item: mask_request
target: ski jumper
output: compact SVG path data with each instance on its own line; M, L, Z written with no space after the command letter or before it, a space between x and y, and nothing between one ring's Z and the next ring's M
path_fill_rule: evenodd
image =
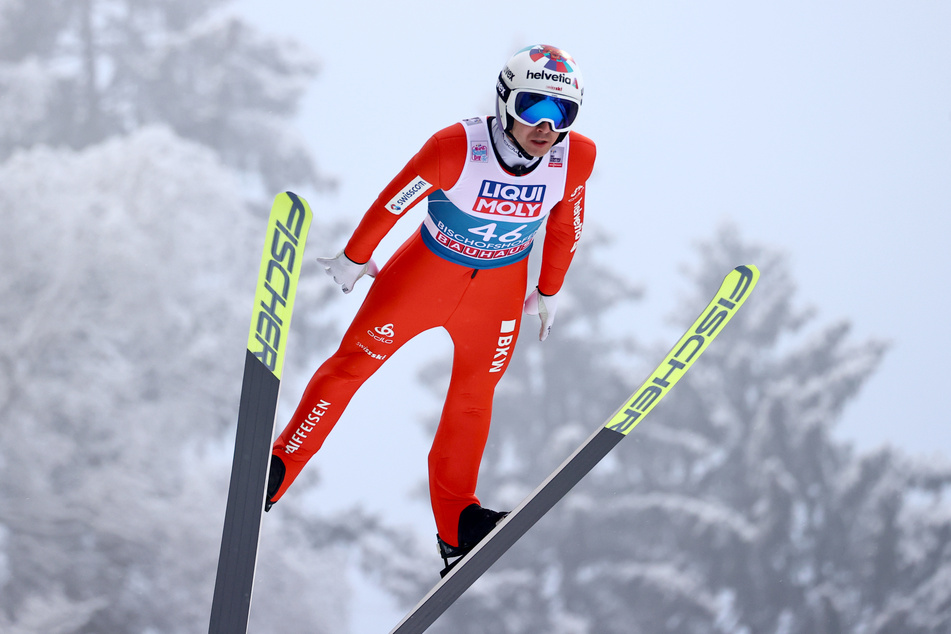
M277 501L323 443L358 388L405 343L424 330L442 326L450 333L454 348L450 385L428 460L430 493L438 533L449 545L457 545L458 520L462 509L479 501L475 494L479 468L489 429L495 388L508 366L518 332L527 284L527 264L535 233L547 221L538 289L548 296L558 292L577 246L583 222L584 187L594 165L595 145L588 139L572 131L526 174L515 177L500 164L490 138L491 119L473 117L437 132L395 177L368 210L346 246L345 255L354 262L367 262L380 241L409 209L428 197L428 212L419 229L394 254L381 269L336 352L313 375L292 418L272 448L285 464L287 474L272 500Z

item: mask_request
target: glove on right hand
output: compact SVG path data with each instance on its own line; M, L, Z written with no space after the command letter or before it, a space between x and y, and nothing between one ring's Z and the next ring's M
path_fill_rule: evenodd
M324 267L328 275L332 276L335 282L340 284L344 293L351 292L357 280L365 274L374 277L379 273L378 268L371 258L367 263L361 264L352 261L341 251L333 258L316 258L318 263Z

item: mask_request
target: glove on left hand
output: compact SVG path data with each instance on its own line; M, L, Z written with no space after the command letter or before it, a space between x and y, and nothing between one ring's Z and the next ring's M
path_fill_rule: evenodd
M557 309L557 294L548 296L541 294L537 287L525 300L523 307L525 313L531 315L539 315L541 322L541 328L539 334L539 341L545 341L550 333Z

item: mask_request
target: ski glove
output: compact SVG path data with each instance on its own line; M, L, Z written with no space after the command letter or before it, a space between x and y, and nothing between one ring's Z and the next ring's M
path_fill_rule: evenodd
M333 258L317 258L317 262L324 267L328 275L332 276L335 282L340 284L344 293L350 293L357 280L365 274L375 277L378 273L378 268L371 258L367 263L361 264L352 261L341 251Z
M530 315L539 315L541 322L541 327L539 335L539 340L544 342L550 333L557 309L557 294L549 296L541 294L537 287L526 299L524 303L524 312Z

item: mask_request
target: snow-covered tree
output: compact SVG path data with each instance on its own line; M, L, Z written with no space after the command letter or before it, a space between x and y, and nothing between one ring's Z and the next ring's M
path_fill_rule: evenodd
M250 309L267 207L247 198L294 184L322 185L327 183L291 129L290 116L316 66L289 41L269 40L224 11L226 2L211 0L0 0L0 283L0 324L7 336L0 361L0 632L193 632L209 620ZM252 617L253 631L345 632L348 588L339 581L350 544L371 548L352 536L355 518L306 518L270 513L262 555L270 565L261 569ZM322 275L303 280L293 337L305 346L329 329L323 307L339 295L313 287ZM286 372L300 372L312 359L292 354ZM294 600L299 587L309 589L306 602ZM330 248L313 234L311 248ZM312 543L315 530L329 539Z
M30 619L32 607L50 602L65 614L60 631L184 631L207 619L230 462L224 447L235 418L249 308L260 250L260 230L240 199L233 175L209 149L180 139L166 128L145 128L129 137L118 138L79 152L42 149L20 153L0 167L0 213L6 229L0 238L0 288L6 300L0 307L0 323L9 336L0 357L0 471L4 485L0 491L3 558L0 581L0 613L13 625ZM335 561L320 562L313 547L281 554L288 563L281 584L308 579L294 568L310 558L312 575ZM340 614L333 606L343 591L326 587L327 615Z
M951 558L950 469L883 450L865 456L832 435L835 423L876 367L887 346L878 340L855 341L846 322L817 326L814 311L800 308L784 257L745 243L727 226L712 242L701 245L699 262L690 274L695 290L677 311L677 327L687 327L730 269L745 262L759 265L763 275L746 305L664 403L452 608L433 631L530 633L745 632L833 633L838 632L945 632L951 627ZM479 484L491 506L515 505L629 395L666 348L640 346L613 333L561 321L558 342L517 355L496 400L496 416ZM593 324L608 309L612 284L599 288L568 284L565 289L573 309ZM600 274L573 272L587 279L603 279ZM582 258L575 267L593 266Z
M229 0L4 0L0 7L0 161L17 148L43 144L79 149L148 125L160 123L172 128L177 135L214 149L227 165L240 169L246 177L259 178L268 192L292 185L327 185L330 181L318 172L311 154L289 124L307 84L316 71L316 62L290 38L266 37L240 19L224 11Z

